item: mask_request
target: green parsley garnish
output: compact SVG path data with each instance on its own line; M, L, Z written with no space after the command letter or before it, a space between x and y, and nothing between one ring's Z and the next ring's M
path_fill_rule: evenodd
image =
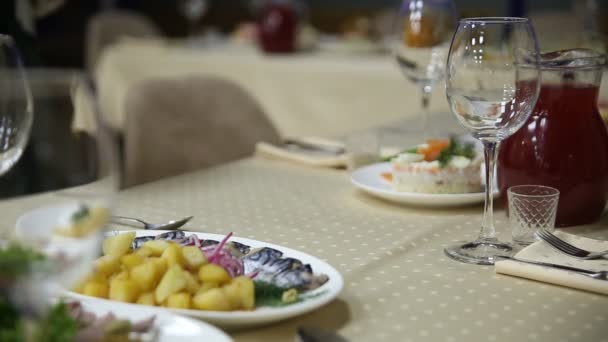
M285 301L284 294L291 290L290 289L281 287L267 282L259 281L255 281L255 307L265 306L276 307L284 306L298 302L302 299L297 296L294 298L291 296L285 296L288 297L292 297ZM288 294L293 295L293 292Z
M73 214L71 218L72 222L76 222L82 220L86 218L90 215L90 211L88 207L84 205L81 205L78 210Z
M451 159L455 156L460 156L468 158L472 160L475 156L474 144L471 143L461 144L453 137L450 140L450 144L448 147L441 151L437 159L439 162L441 168L447 166Z
M64 303L59 303L51 307L49 312L39 321L31 321L20 313L10 300L10 287L18 277L26 275L34 267L47 267L47 264L43 264L46 260L44 255L29 248L15 244L12 244L0 249L0 341L13 342L19 342L29 340L33 341L64 342L72 342L79 329L79 323L69 315L68 309Z
M29 272L31 266L35 263L44 261L46 256L29 248L14 244L12 244L7 247L0 249L0 277L5 279L18 277Z
M395 155L390 156L383 159L384 162L389 162L400 154L405 153L409 153L413 154L417 153L418 150L417 147L416 147L405 150L404 150Z
M78 322L70 316L67 306L62 301L51 308L44 320L39 324L37 332L38 341L69 342L73 341L80 327Z
M449 146L441 151L437 159L439 162L441 168L446 167L454 156L462 156L471 159L475 158L475 151L473 143L468 143L462 144L457 141L454 137L451 137ZM399 153L410 153L414 154L418 152L417 146L403 151ZM399 155L398 154L386 158L382 161L388 162Z
M19 342L24 340L25 334L23 323L19 318L19 314L15 308L4 294L0 294L0 341L13 342Z

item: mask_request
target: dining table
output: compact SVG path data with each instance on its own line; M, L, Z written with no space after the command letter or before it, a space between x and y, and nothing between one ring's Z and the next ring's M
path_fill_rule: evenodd
M400 205L370 197L350 185L349 172L339 169L309 167L283 161L254 156L219 166L160 180L120 191L116 196L115 214L143 218L152 222L165 222L171 219L194 215L193 219L184 226L184 230L223 234L234 232L235 236L260 240L299 250L322 259L335 267L344 277L344 288L333 302L304 315L264 326L228 332L236 341L292 341L299 326L310 326L338 333L350 341L583 341L608 342L608 296L495 273L494 267L459 263L444 255L443 248L455 242L474 238L481 223L481 205L461 207L433 208ZM18 216L28 210L53 201L53 192L0 202L2 237L9 237ZM562 230L578 235L608 240L608 215L604 215L597 223ZM502 209L496 211L496 226L500 239L510 240L507 217Z
M216 77L236 84L253 97L283 137L315 136L334 137L404 119L421 116L421 92L418 86L405 78L391 54L379 51L363 53L317 51L272 55L262 53L254 45L227 41L196 45L178 40L154 38L125 38L105 49L92 75L96 83L99 106L109 126L118 133L123 132L127 115L126 105L130 93L144 82L156 79L171 79L198 76ZM91 132L95 129L92 103L83 87L76 87L73 93L74 111L73 130ZM430 106L432 112L449 112L443 86L438 86L433 93Z

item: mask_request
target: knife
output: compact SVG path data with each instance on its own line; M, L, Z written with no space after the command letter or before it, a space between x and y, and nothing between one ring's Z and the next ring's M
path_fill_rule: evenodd
M518 259L513 257L505 256L498 256L495 258L510 260L517 262L542 266L559 269L564 270L581 273L585 275L594 275L598 273L598 271L594 271L592 270L579 268L563 265L543 262L537 261L533 261Z
M296 342L348 342L348 340L341 336L336 333L320 329L321 328L305 327L298 327L296 334Z

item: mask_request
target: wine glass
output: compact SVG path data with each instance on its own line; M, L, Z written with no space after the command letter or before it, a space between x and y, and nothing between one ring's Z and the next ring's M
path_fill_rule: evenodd
M57 297L65 290L72 288L93 271L94 260L99 257L103 238L119 183L119 169L117 143L95 106L96 129L90 133L72 132L72 113L71 90L84 89L95 99L93 86L78 74L46 69L28 69L27 74L36 106L35 117L28 143L27 166L16 169L25 181L27 191L15 194L0 201L0 208L6 205L17 209L18 218L15 224L16 243L43 254L44 258L13 282L8 290L13 305L22 315L34 323L44 316L49 308L50 300ZM24 205L15 207L15 203L20 203L22 195L28 195ZM0 284L0 294L6 291ZM17 112L17 118L26 114Z
M200 20L208 10L208 0L179 0L178 4L180 12L184 15L188 22L188 33L190 37L194 36L196 31L196 27Z
M455 6L452 0L404 0L401 5L394 28L394 32L390 45L397 62L404 75L421 89L422 119L422 128L426 138L429 134L429 108L431 92L435 84L443 79L445 71L445 66L450 40L453 34L456 22Z
M446 91L451 110L462 126L469 130L484 146L486 181L484 215L479 236L476 240L451 246L444 250L447 255L462 262L478 264L493 264L498 258L512 253L512 246L496 238L493 215L494 170L499 143L517 131L529 117L538 97L540 87L539 52L538 44L532 24L525 18L471 18L461 20L452 41L447 62Z
M32 125L33 115L33 103L31 91L24 70L21 58L13 39L9 36L5 35L0 35L0 177L8 171L19 161L25 149Z

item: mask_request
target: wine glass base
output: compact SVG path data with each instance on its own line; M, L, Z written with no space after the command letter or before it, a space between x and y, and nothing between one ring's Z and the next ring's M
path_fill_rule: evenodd
M451 258L458 261L471 264L488 265L492 265L503 256L510 256L514 253L514 248L511 244L499 241L495 239L489 240L478 240L450 246L444 249L445 254Z

